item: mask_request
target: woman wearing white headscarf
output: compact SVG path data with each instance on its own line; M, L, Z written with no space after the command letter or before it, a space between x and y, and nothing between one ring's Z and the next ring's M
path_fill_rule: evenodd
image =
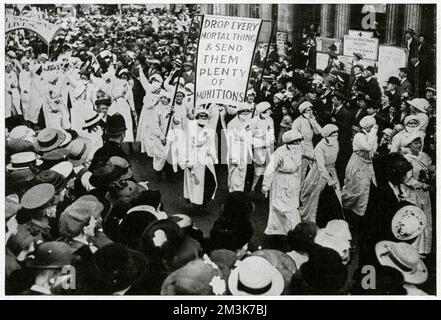
M416 241L414 245L418 250L420 254L428 254L431 252L432 236L432 212L429 188L430 187L429 183L430 175L434 173L435 169L430 158L426 153L422 152L422 135L418 132L408 137L408 138L404 143L409 150L405 157L413 167L408 173L403 186L403 192L408 200L416 205L425 213L427 221L426 227L420 237Z
M345 175L344 185L342 189L342 203L344 208L360 216L364 216L368 204L371 182L377 185L372 160L378 146L377 139L377 135L378 127L375 118L370 116L366 116L361 119L360 124L362 132L355 134L353 141L353 153L347 165Z
M43 104L43 112L45 119L46 128L64 129L68 129L71 127L69 119L69 111L66 105L62 94L63 88L63 84L60 83L59 78L59 74L55 71L48 73L46 77L47 81L46 90L46 100Z
M260 177L263 175L267 161L273 151L275 137L274 136L274 123L271 117L271 105L269 102L263 101L256 106L257 115L251 120L251 126L253 149L254 177L251 189L253 192Z
M301 115L295 119L292 125L292 130L296 130L302 134L303 138L302 145L304 156L302 159L302 181L305 179L309 168L313 166L314 148L312 141L314 134L320 134L321 127L316 120L313 114L312 109L312 105L309 101L305 101L299 105L298 109Z
M149 82L144 73L141 64L139 67L140 81L146 93L143 100L143 108L142 108L139 120L136 138L141 144L141 153L147 153L148 157L153 157L154 139L151 131L153 127L154 121L154 107L158 104L160 100L161 85L158 81Z
M404 130L402 130L395 135L392 140L391 153L396 153L398 152L404 155L410 151L405 147L404 142L408 140L410 136L416 133L420 133L422 136L424 141L425 134L425 130L421 127L421 123L419 117L415 115L408 115L404 120Z
M299 209L299 199L300 193L302 154L300 144L302 140L302 135L295 131L287 131L282 137L283 145L278 148L271 156L270 161L265 171L262 187L262 193L266 196L270 195L269 208L270 209L267 226L264 233L268 235L286 235L289 231L294 229L301 220Z
M216 174L214 166L217 162L217 154L215 142L216 137L215 130L209 124L210 111L201 107L195 108L195 120L189 120L185 135L186 143L185 160L186 166L184 170L184 188L183 192L184 198L188 199L192 204L204 206L210 199L214 199L215 192L217 187L217 183Z
M127 130L126 129L126 134L123 142L134 142L134 138L133 125L132 114L135 119L135 124L137 121L137 117L134 104L132 86L129 82L129 77L127 69L123 69L118 72L119 81L115 79L115 83L113 84L112 91L113 102L108 111L108 115L110 116L116 113L120 113L124 118Z
M335 167L335 163L339 152L338 133L338 126L331 124L322 127L321 134L323 138L316 146L314 150L314 155L315 161L305 180L302 182L300 199L301 203L300 212L302 217L302 221L310 221L316 223L320 227L325 226L328 221L336 218L325 219L326 214L334 211L341 212L341 195L340 186ZM334 190L325 190L326 186L330 187ZM336 195L338 201L330 201L335 200ZM335 197L330 195L335 193Z
M5 74L5 102L6 118L11 116L17 114L21 115L22 113L20 106L20 94L18 89L19 83L17 75L13 70L13 65L9 60L5 64L6 73Z

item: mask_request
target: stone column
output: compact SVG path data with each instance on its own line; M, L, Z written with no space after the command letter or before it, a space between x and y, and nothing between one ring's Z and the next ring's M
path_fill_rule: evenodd
M215 4L217 3L213 4L213 15L227 15L228 13L228 5L226 4Z
M286 32L287 34L287 39L290 41L294 40L293 39L294 23L294 16L295 8L293 4L279 4L278 7L278 12L277 31Z
M213 5L207 4L201 4L199 5L201 9L201 14L210 14L214 13L212 11Z
M398 45L399 43L398 30L399 16L399 12L400 6L399 4L387 4L386 14L385 29L385 44L392 45Z
M418 4L405 4L404 7L404 31L408 29L413 29L417 35L421 30L422 14L422 5Z
M239 16L242 17L250 17L250 5L248 4L240 4L239 7Z
M261 30L259 38L261 41L268 42L269 36L270 36L271 26L271 22L267 22L270 21L272 17L272 5L268 3L264 3L266 4L260 4L259 7L259 17L264 20L269 20L266 22L263 22L262 25Z
M349 29L350 17L350 5L348 4L336 4L335 7L335 16L334 21L335 19L334 36L336 38L342 38L345 36L344 35L348 34Z
M334 5L330 4L322 4L321 7L321 37L332 38L334 35L334 25L333 21L334 11Z

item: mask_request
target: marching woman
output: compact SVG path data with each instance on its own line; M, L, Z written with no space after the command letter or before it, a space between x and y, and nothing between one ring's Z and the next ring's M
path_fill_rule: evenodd
M228 164L228 182L229 192L239 191L243 192L245 188L245 183L248 163L251 163L252 151L251 147L252 143L251 134L251 129L249 116L251 111L251 105L245 102L238 104L236 116L227 124Z
M254 191L259 179L264 173L267 162L273 151L275 137L274 136L274 123L271 117L271 103L263 101L256 106L257 115L251 121L251 123L253 150L254 176L251 191Z
M336 218L334 214L342 212L341 203L341 195L340 186L335 167L335 163L339 152L338 133L338 127L332 124L328 124L320 130L323 138L316 146L314 150L315 163L307 175L306 179L302 182L300 199L301 203L300 212L302 217L302 221L308 221L316 223L320 227L325 227L328 221L335 219L341 219L341 213Z
M154 122L154 113L155 115L154 107L158 104L160 100L161 85L158 81L149 82L144 73L141 65L139 65L139 69L140 81L146 93L143 99L143 105L140 116L137 130L136 141L139 141L141 144L141 153L147 153L147 156L153 157L154 138L151 132Z
M301 148L302 135L296 131L287 131L282 137L283 145L278 148L272 155L269 163L265 171L262 187L262 192L265 197L270 196L269 209L270 209L267 226L264 233L268 235L286 235L289 231L294 229L301 220L299 209L299 201L301 182L302 153Z
M99 124L103 117L103 113L98 113L94 110L86 109L82 118L84 119L80 131L78 131L79 138L84 138L83 142L84 141L90 143L87 146L89 151L88 156L89 163L93 158L95 152L103 146L103 138L102 140L103 132L102 128Z
M20 115L22 114L20 106L20 93L18 88L19 84L17 74L13 71L13 65L11 61L6 61L5 66L6 73L5 76L5 108L6 112L5 117L9 117L13 115Z
M121 69L117 75L119 79L115 80L112 89L111 95L113 98L113 102L108 111L108 115L110 116L114 114L119 113L123 116L127 127L126 134L123 142L134 143L134 137L132 115L136 124L137 122L137 116L134 103L133 96L132 86L129 81L129 74L127 69Z
M71 85L73 89L70 93L72 107L70 111L71 117L71 129L78 132L82 130L83 124L85 120L85 114L91 112L89 111L94 110L94 100L96 95L94 86L90 80L90 74L81 70L79 80L75 79L73 74L66 74L66 78L65 81Z
M55 71L47 74L48 87L46 89L46 100L43 104L43 111L47 128L62 129L70 129L69 111L63 100L62 92L63 86L59 82L59 75Z
M432 213L429 189L431 176L433 176L435 169L430 158L426 153L422 152L422 135L419 133L415 133L409 137L405 143L406 146L410 151L405 157L413 167L406 176L403 188L403 193L406 194L406 198L420 208L425 214L427 222L423 232L414 245L418 250L420 254L428 254L431 252L432 232Z
M377 139L377 135L378 127L375 118L371 116L366 116L361 119L360 124L362 132L356 133L353 140L353 153L346 168L344 184L342 191L342 200L343 208L352 212L359 216L364 216L368 204L371 182L376 186L377 185L372 160L378 146Z
M184 191L183 189L184 198L188 199L190 203L200 206L201 210L205 210L205 206L209 200L214 199L215 192L217 187L217 180L214 166L217 162L217 153L215 143L216 136L213 128L207 125L210 115L210 111L201 107L195 108L195 120L188 120L188 125L186 129L186 167L184 170Z
M30 121L29 114L28 116L30 97L31 87L33 79L33 75L29 68L31 61L28 59L22 60L22 64L23 68L20 72L19 76L20 96L22 106L23 116L26 121Z
M295 119L292 125L292 130L297 130L303 137L302 146L304 154L302 160L302 182L306 177L308 170L313 165L314 151L314 147L312 142L314 134L320 134L321 127L316 120L313 114L312 107L313 106L309 101L305 101L300 104L298 108L300 116Z
M164 170L168 179L172 180L173 171L177 173L177 168L179 156L178 151L178 146L182 140L183 132L183 119L181 114L175 111L175 107L171 105L171 99L168 93L163 89L159 95L160 101L154 109L153 118L153 125L151 133L153 138L153 146L152 150L153 156L153 167L159 180L161 177L162 171Z

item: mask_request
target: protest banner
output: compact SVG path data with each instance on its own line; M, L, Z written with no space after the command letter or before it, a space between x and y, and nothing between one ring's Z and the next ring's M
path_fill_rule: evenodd
M262 19L255 19L239 17L204 15L202 20L202 24L198 47L195 83L195 106L208 103L218 103L230 105L236 105L245 100L246 96L247 86L254 52L262 22Z
M20 16L6 15L5 28L6 33L19 29L25 29L35 33L48 45L53 39L62 29L61 27L50 23L44 20L40 19L33 19L27 18Z

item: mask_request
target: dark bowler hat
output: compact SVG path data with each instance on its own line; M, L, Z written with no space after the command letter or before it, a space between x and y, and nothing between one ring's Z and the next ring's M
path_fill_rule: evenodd
M107 135L112 136L117 136L126 131L127 129L124 117L121 114L117 113L113 115L108 117L106 122L107 126L105 132Z
M407 74L408 74L408 68L404 67L400 67L402 68L399 68L399 71L403 72Z
M103 105L110 106L111 104L111 99L109 98L105 98L103 99L98 99L95 103L96 106Z
M107 188L113 182L117 181L121 175L121 171L110 162L101 162L96 165L92 171L92 175L89 180L92 185L97 188Z
M399 84L400 86L400 81L397 77L393 76L389 78L387 82L388 83L393 84L398 86Z
M330 50L337 51L337 48L335 44L331 44L329 47Z
M415 31L412 29L408 29L404 32L407 33L408 33L412 35L412 36L415 35Z
M44 153L41 159L43 160L43 169L47 169L59 163L67 160L69 153L69 151L63 148L59 149L57 149Z
M375 68L373 66L369 66L365 68L368 72L369 70L374 76L375 72Z
M65 266L69 266L74 261L75 257L70 246L67 243L59 241L49 242L43 243L37 247L34 253L35 258L28 263L28 268L43 269L60 269Z

